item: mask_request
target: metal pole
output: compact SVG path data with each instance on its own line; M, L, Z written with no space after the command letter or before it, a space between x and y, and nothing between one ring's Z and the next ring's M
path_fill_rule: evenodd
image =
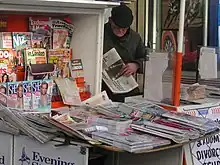
M172 94L173 98L173 105L175 106L179 106L180 102L180 90L181 80L182 68L182 64L183 46L184 28L184 22L185 10L185 6L186 0L181 0L180 5L180 12L179 25L178 42L178 47L177 52L175 58L175 68L173 78L174 79L173 84Z
M148 26L149 22L149 8L148 10L149 6L149 0L145 0L145 46L147 46L149 39L148 30L148 28L149 24Z
M157 0L153 0L153 50L157 49L156 48L157 33Z
M204 39L203 44L205 46L207 46L208 36L208 8L209 0L203 0L204 2L204 23L203 34L204 36L203 41Z

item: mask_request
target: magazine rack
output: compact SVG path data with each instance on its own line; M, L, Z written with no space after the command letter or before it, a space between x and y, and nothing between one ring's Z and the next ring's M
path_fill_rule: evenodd
M73 58L81 58L84 66L85 74L85 78L87 82L91 85L91 91L92 95L99 93L101 90L101 81L102 59L102 51L104 24L104 12L105 8L112 7L120 4L116 2L89 1L79 1L61 0L0 0L0 8L1 14L5 15L12 14L16 14L14 18L10 19L8 24L8 28L14 31L26 31L25 28L20 25L18 20L20 16L29 15L45 15L66 16L70 17L73 23L76 28L75 32L72 38L71 47L73 51Z

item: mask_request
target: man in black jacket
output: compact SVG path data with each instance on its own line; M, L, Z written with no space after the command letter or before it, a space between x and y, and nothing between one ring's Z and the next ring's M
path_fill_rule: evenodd
M134 74L138 72L143 72L143 61L145 57L145 47L141 38L139 34L131 29L130 27L133 21L133 17L131 9L125 5L119 5L121 6L114 7L111 12L111 16L109 19L108 23L105 24L104 35L104 53L108 52L110 49L115 48L126 65L125 66L121 72L121 74L125 76L129 76ZM102 90L105 90L111 100L120 102L124 102L125 97L127 97L139 94L139 89L137 88L132 91L128 93L122 94L115 94L111 92L111 91L103 81L102 86Z

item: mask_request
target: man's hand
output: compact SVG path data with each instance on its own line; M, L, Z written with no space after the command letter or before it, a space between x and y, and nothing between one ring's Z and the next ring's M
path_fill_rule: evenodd
M128 76L132 75L132 74L136 73L139 68L138 64L134 63L129 63L127 64L122 68L121 75Z

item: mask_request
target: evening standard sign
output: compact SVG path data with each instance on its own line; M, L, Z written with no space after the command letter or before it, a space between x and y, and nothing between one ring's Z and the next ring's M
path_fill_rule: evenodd
M60 156L56 157L53 156L53 157L46 156L42 154L41 153L36 151L32 151L31 154L27 153L25 147L22 148L24 149L22 149L20 157L18 161L19 161L21 165L26 165L24 164L31 165L45 165L43 164L48 165L75 165L75 163L73 162L71 162L63 160L62 159Z
M5 133L0 133L0 140L1 138L0 143L0 165L11 165L12 163L12 150L13 146L12 148L13 142L13 136Z
M215 135L211 136L210 136L204 139L191 144L191 147L194 165L220 165L220 134ZM199 108L195 110L186 110L186 108L183 109L183 113L184 112L191 115L196 116L207 118L211 119L219 123L220 123L220 106L216 106L212 107L209 107Z
M88 151L84 154L80 154L80 147L75 146L71 146L55 147L55 142L45 143L47 144L41 144L25 136L14 136L14 164L17 165L80 165L87 164L86 160L87 162Z

